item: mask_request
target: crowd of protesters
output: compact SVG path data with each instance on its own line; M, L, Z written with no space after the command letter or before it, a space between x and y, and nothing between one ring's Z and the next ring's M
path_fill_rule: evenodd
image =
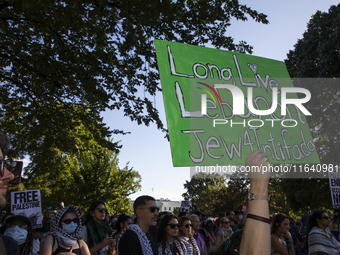
M180 213L180 218L170 212L159 212L154 199L148 196L143 196L134 201L135 214L130 216L125 214L109 216L104 201L95 201L91 203L88 211L85 215L81 215L78 209L72 205L60 209L54 216L49 207L44 211L43 227L33 230L30 220L24 216L9 214L3 211L1 215L2 221L1 233L15 240L19 247L20 255L56 255L66 253L71 254L91 255L140 254L159 254L180 255L191 254L195 255L234 254L226 252L230 246L238 254L243 234L243 229L248 221L247 212L229 210L220 213L218 219L210 218L199 211L189 215ZM338 223L338 215L332 221L326 211L316 211L305 221L290 218L286 213L273 214L271 221L271 253L275 255L280 254L296 255L311 254L340 254L340 247L337 239L339 230ZM143 244L149 242L151 250L147 251L147 247L133 247L135 243L144 238ZM144 218L145 214L144 209L153 215L149 220L148 226L137 217ZM140 227L136 228L136 224L138 220ZM142 253L135 253L139 248Z
M0 243L0 255L11 255L107 255L149 255L153 254L176 255L196 255L237 254L246 255L265 254L297 255L309 254L313 255L340 254L338 217L330 218L326 211L315 211L306 222L294 220L284 213L278 213L269 218L268 191L269 175L259 178L258 174L250 174L249 207L247 212L228 210L220 214L217 220L205 216L200 212L188 215L182 212L177 216L170 212L159 212L154 198L149 196L138 197L134 202L134 215L130 216L124 214L110 218L104 202L98 200L91 203L88 210L84 216L74 205L65 206L62 202L59 212L54 208L45 208L42 227L38 229L32 229L32 222L24 216L11 214L4 211L1 214ZM13 174L4 167L3 161L9 148L9 139L0 131L0 159L1 163L0 180L0 209L7 205L5 196L9 181L14 179ZM257 166L268 164L268 156L259 150L251 153L246 161L246 165Z
M33 230L30 220L23 216L10 214L3 223L0 232L16 241L19 247L20 255L56 255L65 253L69 254L88 255L144 254L195 255L238 254L243 234L243 230L247 222L247 212L229 210L220 213L218 219L210 218L199 211L189 215L180 213L180 218L170 212L159 212L154 199L148 196L141 196L134 203L135 214L130 216L125 214L109 216L103 201L92 202L87 213L83 216L75 206L69 205L61 209L49 218L50 212L44 212L43 227ZM295 255L312 254L340 254L340 247L336 236L338 237L339 227L330 228L338 223L338 215L333 219L337 222L332 221L326 211L316 211L305 221L290 218L287 214L283 213L274 214L271 218L271 254L275 255L282 254ZM146 214L144 210L149 211L152 216L147 224L141 220ZM149 250L147 246L135 247L136 243L150 243ZM4 219L7 214L3 212L0 218ZM227 252L230 246L235 253ZM52 227L48 226L52 221ZM136 253L139 249L141 253Z

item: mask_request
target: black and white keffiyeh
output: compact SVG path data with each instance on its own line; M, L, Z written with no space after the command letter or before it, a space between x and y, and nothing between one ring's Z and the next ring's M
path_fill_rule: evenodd
M53 235L58 241L60 243L67 247L71 247L75 244L77 240L81 238L82 230L82 221L81 216L77 208L73 205L70 205L58 211L53 220L53 226L51 230L51 231L44 234L41 240L41 246L48 235ZM60 221L68 209L72 209L75 211L79 221L77 229L71 234L66 233L60 225Z
M165 248L165 253L163 253L163 250L162 243L158 243L158 254L161 255L172 255L172 252L169 244L166 241ZM176 247L179 252L180 255L187 255L186 249L183 250L182 246L179 241L178 241L175 239L173 239L173 243L174 243Z
M186 249L187 253L187 255L200 255L200 251L197 245L196 241L193 236L189 236L189 238L191 242L190 242L185 238L187 237L182 236L180 237ZM197 252L196 254L193 254L193 249L194 251L193 246Z
M48 207L43 211L44 214L47 210L51 210L52 212L52 206Z
M131 224L131 225L124 229L124 230L120 236L117 246L117 253L115 254L119 255L119 243L121 238L127 230L130 230L134 232L138 237L141 247L143 254L144 255L153 255L153 252L150 241L147 237L146 235L137 224Z

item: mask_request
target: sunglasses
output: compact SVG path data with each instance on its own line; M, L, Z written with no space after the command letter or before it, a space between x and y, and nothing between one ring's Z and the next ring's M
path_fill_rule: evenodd
M28 225L21 225L13 223L14 224L10 223L6 226L6 229L17 226L22 229L28 230Z
M320 219L324 219L329 220L331 218L327 216L322 216L324 217L320 217Z
M191 224L182 225L185 227L186 228L192 227L191 228L194 226Z
M107 213L107 209L105 208L95 208L101 213L103 212Z
M9 159L5 160L4 159L2 160L1 161L1 168L0 175L2 178L4 174L4 170L7 165L8 167L8 169L15 168L17 164L17 162L12 160L7 160Z
M73 218L75 219L67 219L62 222L66 224L67 224L67 225L71 223L73 221L75 223L79 223L79 219L77 218Z
M171 224L167 224L168 227L169 225L171 229L175 229L177 227L179 229L181 225L180 224L176 224L172 223Z
M222 222L222 224L230 224L230 221L226 221L228 222Z
M154 213L155 211L159 212L159 208L157 207L151 206L153 207L139 208L142 209L149 209L151 213Z

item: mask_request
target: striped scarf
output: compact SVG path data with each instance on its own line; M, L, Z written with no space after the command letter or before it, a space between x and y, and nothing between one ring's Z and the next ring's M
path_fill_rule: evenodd
M340 254L340 247L339 243L331 233L326 233L321 229L315 226L311 230L308 236L308 242L309 254L320 252L322 252L328 254Z
M186 247L187 255L200 255L200 251L197 245L196 240L192 237L194 236L189 236L191 242L190 242L185 238L187 237L181 236L181 240L185 246ZM193 248L197 249L196 250L196 254L193 254L193 250L194 250Z

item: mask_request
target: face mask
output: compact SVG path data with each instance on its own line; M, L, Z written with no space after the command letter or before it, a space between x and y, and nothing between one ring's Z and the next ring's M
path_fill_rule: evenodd
M27 230L23 229L16 225L5 230L4 235L8 236L12 238L17 241L19 245L23 244L26 240L27 238Z
M243 216L241 214L239 217L240 222L243 218Z
M69 224L65 224L63 221L63 229L66 233L70 234L75 233L73 232L77 229L78 225L77 223L72 222Z

